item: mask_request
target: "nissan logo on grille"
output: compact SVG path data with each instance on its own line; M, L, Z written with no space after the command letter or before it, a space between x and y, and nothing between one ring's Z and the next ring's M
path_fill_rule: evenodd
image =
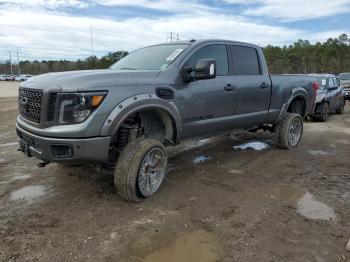
M24 106L28 105L28 98L26 97L19 97L20 103Z

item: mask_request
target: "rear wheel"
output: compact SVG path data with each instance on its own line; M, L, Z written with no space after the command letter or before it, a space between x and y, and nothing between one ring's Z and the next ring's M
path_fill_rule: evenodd
M276 145L281 148L287 149L291 149L296 147L299 143L302 137L303 131L303 120L301 116L299 114L295 113L287 113L285 117L279 122L275 128L275 135Z
M120 196L125 200L133 202L136 202L151 196L158 191L164 180L167 166L167 154L164 145L159 141L151 139L138 138L130 142L123 150L118 160L115 171L114 178L116 188Z

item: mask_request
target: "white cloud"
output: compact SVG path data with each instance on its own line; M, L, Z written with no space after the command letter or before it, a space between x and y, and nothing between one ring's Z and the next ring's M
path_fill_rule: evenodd
M143 18L131 18L117 21L106 18L100 18L75 15L49 10L42 7L42 3L47 1L33 0L31 8L18 7L4 8L0 9L0 60L8 59L8 50L14 51L18 50L22 59L45 59L63 58L73 60L91 55L90 38L90 26L93 26L94 49L97 55L103 55L110 51L123 50L130 51L143 46L161 42L165 42L170 31L178 33L182 39L218 38L249 42L261 45L273 44L278 45L288 44L300 38L315 41L324 41L330 36L335 37L344 32L349 33L345 30L339 30L323 32L312 34L303 30L293 29L277 25L269 25L239 16L232 15L222 12L201 9L197 12L182 12L167 16ZM76 0L57 1L52 0L49 5L56 6L60 4L77 5ZM106 0L115 2L110 4L126 4L126 0ZM152 1L142 0L146 7ZM167 0L168 4L174 4L175 0ZM24 0L13 0L18 2Z
M258 16L264 16L269 17L280 18L286 21L307 20L316 18L323 17L350 12L350 0L292 0L294 1L288 0L223 0L227 3L244 4L245 8L243 12L245 15Z
M91 1L100 5L118 7L116 6L133 7L144 8L165 11L172 13L194 13L218 10L217 8L203 4L197 1L179 0L120 0L91 0Z

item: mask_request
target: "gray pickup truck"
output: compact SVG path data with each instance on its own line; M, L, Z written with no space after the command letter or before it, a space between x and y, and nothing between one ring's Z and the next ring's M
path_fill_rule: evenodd
M116 189L122 198L129 201L136 201L149 197L159 189L165 177L167 165L167 153L164 147L179 144L182 139L197 137L206 137L237 129L252 131L263 129L274 133L277 146L288 149L296 147L301 139L303 131L303 117L313 112L318 85L314 77L301 75L269 75L261 48L251 44L220 40L192 40L150 46L137 50L116 63L110 69L54 73L34 77L21 85L18 98L19 111L16 126L21 151L42 160L41 166L54 162L66 165L81 163L115 166L114 177Z

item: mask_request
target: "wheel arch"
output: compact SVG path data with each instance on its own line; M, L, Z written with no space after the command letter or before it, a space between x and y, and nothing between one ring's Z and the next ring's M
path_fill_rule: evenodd
M281 110L278 118L276 122L276 123L280 121L281 119L285 117L285 116L289 111L292 104L294 102L298 100L302 100L304 104L303 114L302 117L304 118L307 114L308 110L307 99L307 93L305 89L300 87L293 89L290 96L289 96L288 100L284 102L282 106L282 110Z
M306 113L307 107L306 109L307 104L305 96L301 93L300 93L293 97L293 98L289 103L288 107L287 112L292 113L298 113L300 112L296 112L294 108L292 107L294 106L296 102L300 101L302 103L301 114L299 114L303 117L307 116L306 115Z
M167 132L172 132L172 139L174 143L178 143L180 139L181 129L181 118L176 106L173 102L159 98L154 94L143 94L139 95L136 95L126 99L117 105L109 115L104 124L101 131L101 136L112 136L116 134L118 130L121 125L127 118L136 113L147 110L153 110L157 112L165 127Z

